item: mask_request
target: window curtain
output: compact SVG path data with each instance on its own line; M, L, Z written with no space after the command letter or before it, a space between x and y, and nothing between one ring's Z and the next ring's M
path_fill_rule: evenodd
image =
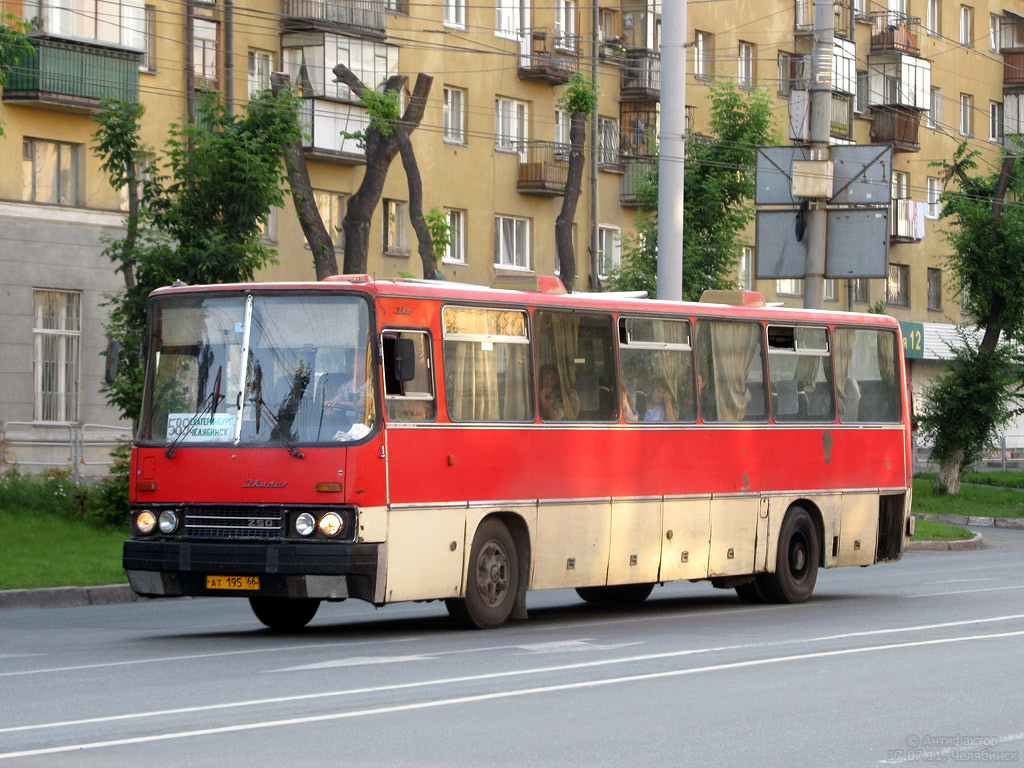
M564 418L566 420L575 420L579 418L581 399L575 389L576 372L575 361L578 355L578 334L580 322L578 316L568 313L553 313L549 316L555 358L554 363L558 371Z
M679 349L657 350L654 355L654 369L658 378L664 382L672 396L677 419L691 418L694 408L693 379L689 353ZM689 340L689 329L686 324L677 322L657 323L656 328L661 329L656 340L675 345L687 344Z
M713 357L713 371L718 421L740 421L744 418L750 399L750 393L746 387L747 378L757 354L760 325L747 323L711 322L711 334Z
M834 332L834 356L837 394L840 419L844 421L855 420L859 401L859 389L856 385L850 386L849 377L849 370L854 348L856 331L837 328Z

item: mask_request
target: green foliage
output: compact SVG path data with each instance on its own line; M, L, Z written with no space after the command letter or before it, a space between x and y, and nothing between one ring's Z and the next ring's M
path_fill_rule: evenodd
M705 289L735 288L734 271L742 252L744 228L753 220L755 210L752 203L757 146L779 141L774 125L772 96L765 90L742 91L729 81L720 81L713 85L708 98L711 102L711 135L694 136L686 143L684 218L683 299L697 301ZM623 246L623 270L608 283L616 290L647 290L651 296L655 295L650 276L657 274L657 225L652 223L634 243ZM653 171L639 185L638 195L643 209L653 212L658 208L658 173Z
M961 484L959 495L936 495L932 493L934 474L921 473L913 479L913 510L915 514L974 515L982 514L993 517L1024 518L1024 494L1018 489ZM983 474L999 475L999 472L987 472Z
M21 475L16 467L0 477L0 507L12 509L45 509L58 516L85 518L85 493L75 482L68 470L53 469L41 474Z
M932 458L940 463L958 455L958 449L964 449L959 469L980 459L988 448L993 446L997 431L1020 410L1012 405L1014 399L1024 394L1024 367L1018 352L1004 345L989 353L965 340L954 349L954 357L948 364L948 372L925 389L919 422L922 437L934 444Z
M130 454L131 440L122 440L110 454L114 461L109 475L89 486L86 499L86 515L89 520L104 524L126 527L129 522Z
M932 521L920 519L916 521L915 534L910 538L914 541L962 541L972 539L974 534L966 528Z
M35 56L35 50L30 44L24 34L27 28L14 14L6 14L0 18L0 89L7 88L7 75L10 70L16 67L25 59ZM0 137L5 135L2 121L0 121Z
M621 248L621 267L613 271L608 280L609 287L619 291L646 291L649 297L655 297L657 290L657 221L648 213L639 213L635 220L635 235L628 235L623 238Z
M873 314L883 315L887 314L887 307L885 301L880 299L868 308L867 312Z
M369 128L377 130L381 138L386 140L393 135L400 117L400 104L398 91L390 90L379 93L366 87L362 92L358 103L365 107L370 120ZM366 137L366 131L348 132L342 130L341 135L346 138L356 140L365 147Z
M597 107L598 95L598 86L591 80L578 72L570 76L565 90L557 102L558 106L570 114L581 114L590 116Z
M441 260L452 241L453 233L450 220L447 214L435 205L423 217L430 235L433 257L436 263Z
M297 99L286 94L277 97L265 92L247 104L245 116L229 115L213 94L201 94L202 125L173 124L163 155L151 164L152 176L141 188L142 200L134 222L128 222L129 230L138 226L138 240L111 243L106 253L129 277L123 290L106 298L111 311L106 334L120 343L120 355L116 380L103 388L108 403L119 408L126 418L137 418L141 407L143 372L141 358L147 294L178 279L188 283L220 283L252 280L257 269L275 261L275 254L260 241L270 206L283 207L285 174L283 155L286 146L301 137ZM130 169L151 158L137 136L142 110L107 103L97 115L96 149L113 186L128 183Z

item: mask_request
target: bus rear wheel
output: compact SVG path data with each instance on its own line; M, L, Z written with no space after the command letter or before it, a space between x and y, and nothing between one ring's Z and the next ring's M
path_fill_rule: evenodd
M775 573L759 575L757 583L770 601L778 603L797 603L806 601L811 595L815 586L820 554L820 545L815 526L810 514L803 508L794 506L787 512L780 530Z
M300 629L309 623L316 614L320 604L320 600L311 598L295 598L249 597L249 603L256 617L269 628L275 631L292 631Z
M636 583L619 585L575 588L577 593L584 601L589 603L624 606L638 605L644 602L650 595L654 587L654 583Z
M462 599L447 599L445 603L449 613L455 621L466 628L491 629L501 627L508 621L515 603L519 580L517 555L514 540L507 528L500 520L492 519L483 522L476 531L470 552L466 583L466 597Z

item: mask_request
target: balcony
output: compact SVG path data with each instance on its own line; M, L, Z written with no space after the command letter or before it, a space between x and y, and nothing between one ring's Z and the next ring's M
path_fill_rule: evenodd
M538 141L527 141L520 155L517 189L524 193L552 197L562 195L567 181L569 145L552 142Z
M353 134L368 129L369 119L364 107L354 104L318 99L306 98L301 101L299 115L303 133L302 146L307 156L346 165L365 164L365 150L358 140L344 136L342 132Z
M814 0L794 0L794 31L797 37L808 37L813 35L814 29ZM852 41L854 37L854 20L853 3L843 3L837 2L833 5L835 10L834 31L835 37Z
M578 71L579 38L575 35L558 34L548 29L531 29L524 33L521 44L521 60L518 72L519 79L551 85L560 85L568 82L569 77Z
M630 49L626 51L621 77L620 92L620 100L656 101L660 100L660 86L661 64L659 52L646 49Z
M620 103L620 126L619 131L620 149L624 155L651 155L657 152L660 115L657 103L625 101Z
M923 239L924 234L925 204L920 204L909 198L896 198L891 201L890 214L890 238L892 242L917 242Z
M850 143L853 138L853 96L833 91L830 95L830 139L832 144L841 144ZM791 141L810 142L810 92L799 89L791 92L789 102L789 137Z
M899 52L914 55L919 55L920 51L917 31L920 27L920 18L910 16L894 11L868 14L872 29L870 48L871 53Z
M284 0L283 11L283 26L292 28L308 26L311 21L317 26L321 25L335 27L339 26L355 28L359 31L368 31L383 34L386 28L386 0Z
M3 101L9 103L32 103L48 108L75 112L97 110L105 97L128 103L136 103L138 99L139 65L141 53L97 42L75 41L45 37L30 37L29 41L36 53L8 71L8 83L2 94Z
M620 205L627 207L640 207L644 202L644 198L648 196L644 194L645 190L649 190L649 180L651 176L658 168L658 157L651 155L624 155L622 158L625 171L620 180ZM656 191L654 191L651 202L656 198Z
M1003 52L1003 88L1017 88L1024 87L1024 51Z
M921 114L919 110L897 106L873 106L871 110L872 121L871 134L872 142L887 144L892 144L894 151L910 151L915 152L920 150L919 137L920 118Z

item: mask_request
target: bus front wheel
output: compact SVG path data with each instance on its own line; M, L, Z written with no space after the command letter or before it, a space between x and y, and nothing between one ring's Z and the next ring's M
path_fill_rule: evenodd
M320 604L320 600L311 598L294 598L250 597L249 602L256 617L269 628L276 631L292 631L300 629L310 622L316 614Z
M795 506L787 512L780 530L775 573L759 575L758 583L767 598L775 603L797 603L806 601L811 595L815 586L820 554L820 545L815 526L810 514L803 508Z
M476 531L470 552L466 584L466 597L462 599L447 599L445 603L449 613L460 625L470 628L485 629L498 628L507 622L514 606L518 584L518 562L514 540L505 525L499 520L491 519L483 522Z

